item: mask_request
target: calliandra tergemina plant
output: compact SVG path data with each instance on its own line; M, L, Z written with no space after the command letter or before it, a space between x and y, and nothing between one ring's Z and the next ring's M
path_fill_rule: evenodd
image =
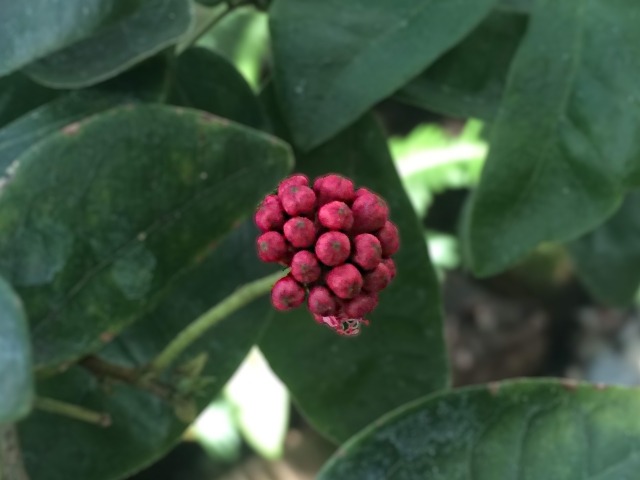
M342 176L331 174L317 178L311 187L307 177L299 173L283 180L279 185L276 194L267 195L255 213L255 223L262 232L257 241L258 257L265 262L275 262L290 268L289 274L275 283L271 292L271 302L277 310L288 310L299 307L307 300L307 307L317 322L326 325L341 335L350 336L359 334L361 326L370 324L364 317L373 311L378 303L378 294L387 287L396 274L395 265L391 257L399 248L398 228L388 219L389 211L387 204L379 195L365 188L355 189L352 181Z

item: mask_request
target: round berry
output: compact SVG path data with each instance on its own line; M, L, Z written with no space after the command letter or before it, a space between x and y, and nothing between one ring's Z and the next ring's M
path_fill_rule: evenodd
M388 257L396 253L399 248L399 234L397 226L388 220L381 229L376 234L376 235L380 242L382 249L382 254L384 257Z
M308 177L302 174L295 174L281 181L278 187L278 195L280 195L285 191L287 187L292 185L305 186L309 187L309 181Z
M277 232L271 231L265 233L258 237L257 242L257 250L259 258L264 262L278 262L284 259L286 256L288 248L287 244L283 236Z
M372 293L378 292L387 287L391 280L391 274L383 260L375 269L370 272L367 272L363 277L364 282L363 285L363 290Z
M271 292L271 301L274 307L278 310L289 310L298 307L304 302L305 294L305 290L295 279L290 276L286 276L275 283Z
M353 226L353 216L351 210L344 202L338 201L332 201L322 206L319 210L318 215L318 219L321 225L331 230L339 230L348 231Z
M315 286L309 291L308 304L309 311L315 315L318 315L323 317L335 315L337 307L337 303L335 298L329 289L323 286Z
M340 201L350 203L355 198L354 186L352 181L339 175L331 174L317 179L314 183L314 189L318 195L319 205L323 205L332 201Z
M318 239L315 246L315 252L318 259L327 266L336 266L344 263L350 254L351 250L349 239L344 233L332 231L322 234Z
M358 233L363 232L373 232L382 228L385 224L388 218L389 210L387 204L378 195L363 193L354 200L352 207L352 211L354 219L353 227L353 231Z
M363 280L362 276L356 267L351 264L345 264L333 268L326 276L326 282L328 286L338 298L347 299L353 298L359 294L363 284Z
M363 318L366 315L373 311L376 307L378 303L378 297L374 294L360 294L345 304L344 309L345 314L350 318L355 319Z
M284 211L277 196L275 195L269 195L264 200L256 212L254 219L257 226L263 233L271 230L281 230L285 221Z
M376 195L371 191L366 188L362 187L355 191L355 198L356 198L364 194L372 194Z
M380 242L377 237L369 233L366 233L355 236L354 240L354 248L353 261L365 270L373 270L379 265L382 259L382 248Z
M390 280L394 280L393 279L396 275L396 266L394 262L391 258L387 258L387 259L382 260L382 262L387 268L389 272L390 278Z
M291 216L310 215L314 213L316 201L316 196L312 189L307 186L301 185L287 185L278 196L286 213Z
M321 272L321 267L315 255L309 251L303 250L295 254L291 262L291 274L295 280L304 284L315 282L320 278Z
M315 240L316 234L316 230L312 221L304 217L295 217L288 220L284 225L284 235L289 242L296 248L306 248L312 246Z

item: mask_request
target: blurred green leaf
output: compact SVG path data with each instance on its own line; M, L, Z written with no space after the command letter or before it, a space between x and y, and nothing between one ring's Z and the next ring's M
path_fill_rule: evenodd
M0 417L0 425L10 423L20 419L28 413L32 407L33 391L31 348L26 317L20 301L8 283L0 276Z
M240 73L224 58L204 48L197 47L188 49L179 56L175 62L171 92L169 98L170 103L204 110L255 128L263 128L265 121L261 105L250 87Z
M41 57L82 39L96 31L107 26L121 15L130 6L118 0L60 0L30 0L26 2L5 0L0 3L0 44L3 50L0 60L0 76L8 74Z
M574 263L581 279L593 294L599 299L609 304L622 305L627 305L632 303L640 285L640 192L636 191L628 195L621 207L609 220L595 230L589 233L568 245Z
M0 128L39 106L52 100L57 96L58 92L39 85L20 73L16 73L5 77L0 78Z
M389 142L391 151L403 185L419 218L423 218L434 194L449 188L471 187L477 184L488 148L480 136L483 126L480 121L472 120L466 123L462 131L457 135L453 135L437 124L427 124L417 127L406 137L391 138Z
M153 306L177 276L199 262L231 228L252 211L258 201L290 168L291 160L288 147L276 139L227 121L218 120L203 112L159 106L125 106L71 125L35 146L20 157L17 172L3 188L0 198L0 270L21 294L31 321L37 364L40 368L71 360L100 347L101 337L110 336L140 317L145 310Z
M625 187L640 183L640 145L637 134L640 129L640 83L634 80L640 76L640 10L634 2L597 0L583 4L542 0L536 3L529 30L515 59L500 110L491 131L491 150L471 208L469 231L470 261L475 274L487 276L505 269L542 242L572 240L603 222L619 206ZM610 52L613 45L617 46L615 55Z
M265 63L270 55L268 25L268 17L266 13L255 9L247 8L236 8L226 15L223 20L198 40L197 45L206 47L221 55L234 64L253 88L258 88L261 84L261 77Z
M463 41L442 57L438 61L400 90L396 96L400 100L413 105L455 117L475 117L489 120L493 118L499 106L510 65L526 28L526 17L519 14L494 12Z
M38 412L18 425L30 480L59 480L80 479L103 480L124 478L161 457L177 442L188 425L178 420L171 405L149 393L118 383L100 385L95 377L80 367L73 367L69 372L38 383L40 394L76 403L112 415L112 427L102 429L66 418ZM272 269L256 260L254 247L257 231L249 220L225 238L211 255L191 272L179 278L168 296L100 353L100 357L119 365L137 367L145 365L190 322L232 293L242 285L268 274ZM258 338L270 316L271 306L266 297L248 305L227 318L204 336L183 355L177 364L183 363L203 352L209 355L202 376L209 381L196 397L198 411L203 409L216 397ZM81 457L91 461L77 461Z
M321 2L314 0L277 0L270 9L270 25L275 68L275 86L286 119L297 145L307 150L322 143L356 120L378 101L388 96L401 87L463 38L490 12L495 0L438 0L429 2L369 0L326 0Z
M352 439L340 449L319 475L318 480L350 480L354 479L381 480L405 480L414 479L435 480L560 479L622 480L635 478L640 467L640 421L636 413L640 407L640 397L636 390L613 387L603 388L585 384L576 385L547 380L507 382L440 393L406 406L382 418Z
M116 22L96 31L91 35L28 66L25 71L31 78L40 83L55 88L79 88L89 86L115 76L133 65L175 43L189 28L191 20L191 9L189 0L145 0L130 3L130 11Z
M226 397L234 409L234 416L238 426L248 444L257 452L265 458L274 459L280 458L283 454L285 438L289 427L289 395L285 387L269 367L264 357L258 349L253 349L224 389Z
M394 257L399 274L387 289L381 293L379 307L370 315L371 325L358 337L348 339L316 324L310 313L303 308L276 317L259 345L273 369L284 382L301 409L320 432L337 441L344 440L382 414L406 402L445 387L448 381L448 368L445 358L438 284L427 252L423 234L396 172L383 135L372 117L367 116L331 141L306 155L298 155L297 169L313 177L330 172L341 173L353 179L357 185L364 186L381 194L389 203L392 219L399 227L402 247Z

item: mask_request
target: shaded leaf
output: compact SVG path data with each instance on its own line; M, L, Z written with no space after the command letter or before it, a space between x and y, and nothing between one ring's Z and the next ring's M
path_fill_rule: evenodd
M280 315L271 324L260 344L262 350L271 366L287 386L303 412L320 432L337 441L344 440L384 413L406 402L445 387L448 381L448 368L445 358L438 284L426 248L422 232L395 170L383 135L372 117L367 116L330 142L307 155L298 155L297 169L313 177L330 172L344 173L357 183L381 194L389 203L392 219L400 227L401 249L394 257L399 273L392 283L380 296L380 304L370 316L371 324L359 337L346 339L315 323L310 313L304 308Z
M52 100L57 96L58 92L44 87L30 80L22 74L17 73L0 79L0 128L39 106Z
M472 269L479 275L489 275L503 270L541 242L571 240L594 228L612 214L620 203L625 187L640 182L640 84L634 79L640 76L640 8L629 8L630 3L599 0L581 3L542 0L537 3L528 32L514 62L499 113L491 131L491 149L471 211L469 230Z
M33 387L31 349L26 317L20 300L6 281L0 277L0 416L0 425L13 422L25 416L31 410L33 395Z
M0 271L16 286L24 301L31 321L38 367L74 359L101 346L100 336L110 336L140 317L145 309L152 307L175 278L203 258L230 229L253 210L260 197L270 190L289 169L291 160L287 146L271 137L201 112L158 106L130 106L112 110L71 126L36 145L20 158L16 174L3 189L0 198Z
M319 480L335 480L361 478L372 480L394 479L455 480L569 479L618 480L635 478L640 467L640 421L635 413L640 407L640 397L637 390L614 387L603 388L588 384L576 385L547 380L538 381L526 380L461 389L434 395L404 407L381 419L344 445L318 476Z
M475 117L489 120L493 118L499 106L511 62L526 28L526 17L517 14L496 12L491 15L463 41L442 57L438 61L400 90L396 96L401 101L451 116L464 118Z
M229 61L217 54L205 48L197 47L188 49L177 58L174 68L172 88L169 98L170 103L204 110L255 128L260 128L264 126L264 120L261 105L248 84L241 75Z
M503 10L513 12L523 13L528 14L533 10L534 0L498 0L496 7Z
M133 65L175 43L189 27L191 20L190 4L188 0L145 0L131 4L130 11L116 22L96 31L91 35L28 66L25 71L29 76L41 84L56 88L79 88L89 86L115 76Z
M0 5L0 43L3 47L3 52L0 58L0 76L5 75L45 55L86 37L95 31L115 21L130 8L128 4L134 2L123 2L116 0L32 0L26 2L17 2L10 0L1 0Z
M640 285L640 193L636 191L628 195L621 207L609 220L596 229L568 245L570 253L580 278L596 297L607 303L619 305L625 305L631 303Z
M42 394L76 403L111 415L114 424L106 429L43 413L36 413L19 425L25 459L31 480L106 479L123 478L149 464L167 452L178 440L188 425L178 420L171 405L150 394L121 384L114 384L111 389L100 385L93 376L80 367L74 367L69 372L42 382L37 386ZM119 365L138 367L146 364L191 321L222 300L240 286L269 273L271 269L256 260L254 250L256 231L250 220L226 237L215 252L194 270L179 280L171 293L140 321L129 328L99 355ZM198 411L203 410L219 392L254 344L269 318L271 305L266 297L248 305L220 323L183 355L179 362L185 362L204 351L209 355L203 374L210 381L196 398ZM89 458L91 462L79 462L77 458ZM64 435L65 442L55 441Z
M305 149L315 147L355 121L375 103L391 94L418 74L471 31L489 12L496 0L438 0L429 2L370 0L328 0L321 2L314 0L277 0L270 9L270 25L275 66L275 85L284 113L297 145Z

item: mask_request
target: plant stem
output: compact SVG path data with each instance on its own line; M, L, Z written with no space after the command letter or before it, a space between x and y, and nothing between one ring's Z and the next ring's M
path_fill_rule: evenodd
M16 430L13 425L4 425L0 427L0 480L29 480L23 462Z
M125 367L109 363L96 356L89 356L84 358L80 361L79 365L85 368L97 377L103 379L110 379L119 381L147 391L164 400L171 400L173 392L170 387L143 377L139 369Z
M199 317L181 331L149 365L148 371L155 374L160 373L170 366L188 347L196 341L207 331L228 316L243 307L270 291L273 284L288 272L280 271L244 285L218 304Z
M80 406L49 398L39 397L35 401L35 408L50 413L68 417L77 420L103 427L107 427L111 425L111 419L109 415L105 413L97 412L90 410Z

